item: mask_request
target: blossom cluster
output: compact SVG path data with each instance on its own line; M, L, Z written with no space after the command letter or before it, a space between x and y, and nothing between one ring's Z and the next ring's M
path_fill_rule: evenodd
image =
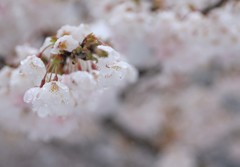
M20 65L15 68L5 67L1 72L2 77L8 77L8 82L4 83L3 87L9 86L18 92L20 96L24 94L24 102L32 104L32 110L37 113L40 117L53 116L64 116L84 110L94 110L99 99L104 98L104 93L108 91L113 91L114 88L123 86L127 83L130 83L135 81L137 77L137 73L134 67L129 64L124 60L119 53L96 37L90 30L88 26L82 24L76 27L67 25L58 30L57 34L54 36L46 38L46 39L42 47L32 55L26 55L24 59L20 61Z

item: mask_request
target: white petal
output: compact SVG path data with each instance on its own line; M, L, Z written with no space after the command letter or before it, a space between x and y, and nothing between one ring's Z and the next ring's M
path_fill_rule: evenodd
M21 61L21 66L20 64L19 70L22 74L26 76L28 80L30 80L32 82L33 86L39 86L46 72L46 69L44 64L41 59L35 56L30 56L25 59L26 60Z
M73 83L73 84L75 83L80 90L93 90L96 86L96 81L94 79L93 75L87 72L83 71L77 71L79 72L75 72L70 75L72 76L70 76Z
M71 35L75 30L76 32L77 27L68 25L66 25L62 26L57 32L57 36L56 34L57 38L59 38L65 35Z
M63 116L61 115L66 115L72 112L73 102L73 100L70 94L69 88L67 86L60 82L53 81L48 83L47 83L42 87L40 91L37 99L33 101L33 106L34 110L38 113L39 116L54 115Z
M71 52L79 46L78 40L77 42L74 38L73 40L73 37L70 35L67 35L60 37L55 43L51 52L54 54L55 54L59 53L60 50L62 50L66 51Z
M26 91L24 95L24 99L23 97L24 101L24 102L29 103L35 100L36 100L38 93L39 95L40 89L41 88L35 87L37 88L32 88Z
M80 24L77 28L76 31L73 32L72 35L74 39L80 42L82 42L86 36L92 33L92 32L89 27L90 26L88 26L84 24Z

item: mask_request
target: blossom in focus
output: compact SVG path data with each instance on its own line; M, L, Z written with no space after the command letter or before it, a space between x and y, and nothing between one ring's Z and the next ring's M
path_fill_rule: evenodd
M26 59L22 60L18 68L14 69L12 72L11 78L10 81L10 85L12 89L17 91L18 92L23 92L27 90L28 88L40 85L41 81L44 76L46 72L46 69L44 64L41 59L34 55L32 56L28 56Z
M20 95L24 95L23 101L32 105L32 110L37 113L40 117L53 116L65 116L85 110L93 110L97 107L98 101L106 95L107 91L114 91L114 89L120 88L129 83L134 82L137 78L137 73L134 67L127 63L123 57L119 53L109 46L105 44L93 34L88 26L82 24L76 27L67 25L62 27L57 33L56 36L47 37L43 45L36 54L28 56L22 60L21 59L20 65L11 71L9 84L12 89L18 91ZM29 48L25 48L26 51L31 49ZM5 73L6 72L2 72L4 77Z
M69 88L61 82L53 81L45 84L44 84L42 88L32 88L27 91L24 96L24 101L28 103L31 102L33 106L33 111L37 112L40 117L44 117L48 115L67 115L67 114L72 111L68 109L73 106L73 102L71 98Z

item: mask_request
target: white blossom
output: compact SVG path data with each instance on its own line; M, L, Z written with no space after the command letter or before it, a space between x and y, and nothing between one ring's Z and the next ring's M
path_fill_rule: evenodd
M137 73L135 69L130 65L126 62L121 60L120 54L110 47L108 46L104 46L100 45L102 46L97 47L108 52L108 57L106 58L101 58L97 64L98 67L100 72L99 75L99 79L100 85L104 87L108 87L120 85L125 84L125 82L133 82L135 81L137 77Z
M61 27L57 32L56 37L59 38L60 38L65 35L72 35L72 33L77 31L77 27L69 25L65 25Z
M60 82L53 81L53 82L46 83L42 88L32 88L27 91L24 96L24 98L25 102L29 103L31 102L33 106L33 111L35 111L40 117L44 117L50 115L56 115L61 116L69 114L71 112L71 108L73 105L69 89L67 86Z
M78 47L79 43L75 39L74 40L72 36L68 35L63 35L65 36L60 37L55 43L51 52L54 54L58 54L59 52L59 50L63 50L66 51L71 52Z
M21 90L25 91L28 88L35 86L40 86L41 82L43 78L46 73L46 69L44 64L41 59L33 55L34 56L29 56L25 59L21 61L20 65L17 69L13 70L11 77L10 84L11 87L15 90Z
M85 71L76 71L78 72L74 72L69 75L65 75L65 78L68 77L68 81L65 81L67 85L73 89L74 89L79 92L89 93L89 92L93 91L96 87L97 83L92 74L89 73Z
M76 106L72 109L77 111L77 112L86 110L84 111L92 110L96 109L96 104L98 103L98 99L97 98L100 92L97 89L97 81L92 74L85 71L76 71L78 72L74 72L69 75L64 75L62 78L62 82L66 84L70 89L71 90L71 94L74 100L75 105Z
M71 35L73 38L74 39L80 42L82 42L85 37L91 33L91 32L88 26L84 24L80 24L78 27L74 26L66 25L60 28L57 33L57 37L60 38L65 35Z

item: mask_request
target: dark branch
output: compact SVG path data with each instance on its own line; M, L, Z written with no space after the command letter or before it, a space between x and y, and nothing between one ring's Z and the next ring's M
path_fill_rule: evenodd
M119 133L119 134L131 143L132 143L151 152L152 154L156 155L160 150L160 148L154 143L146 139L140 138L136 136L131 133L126 129L120 125L111 118L107 118L102 122L104 127L111 131Z
M228 0L219 0L218 2L212 5L206 7L206 8L201 11L204 15L206 15L212 11L213 9L218 8L224 5L225 5Z
M0 56L0 69L2 69L6 64L5 58L2 56Z

